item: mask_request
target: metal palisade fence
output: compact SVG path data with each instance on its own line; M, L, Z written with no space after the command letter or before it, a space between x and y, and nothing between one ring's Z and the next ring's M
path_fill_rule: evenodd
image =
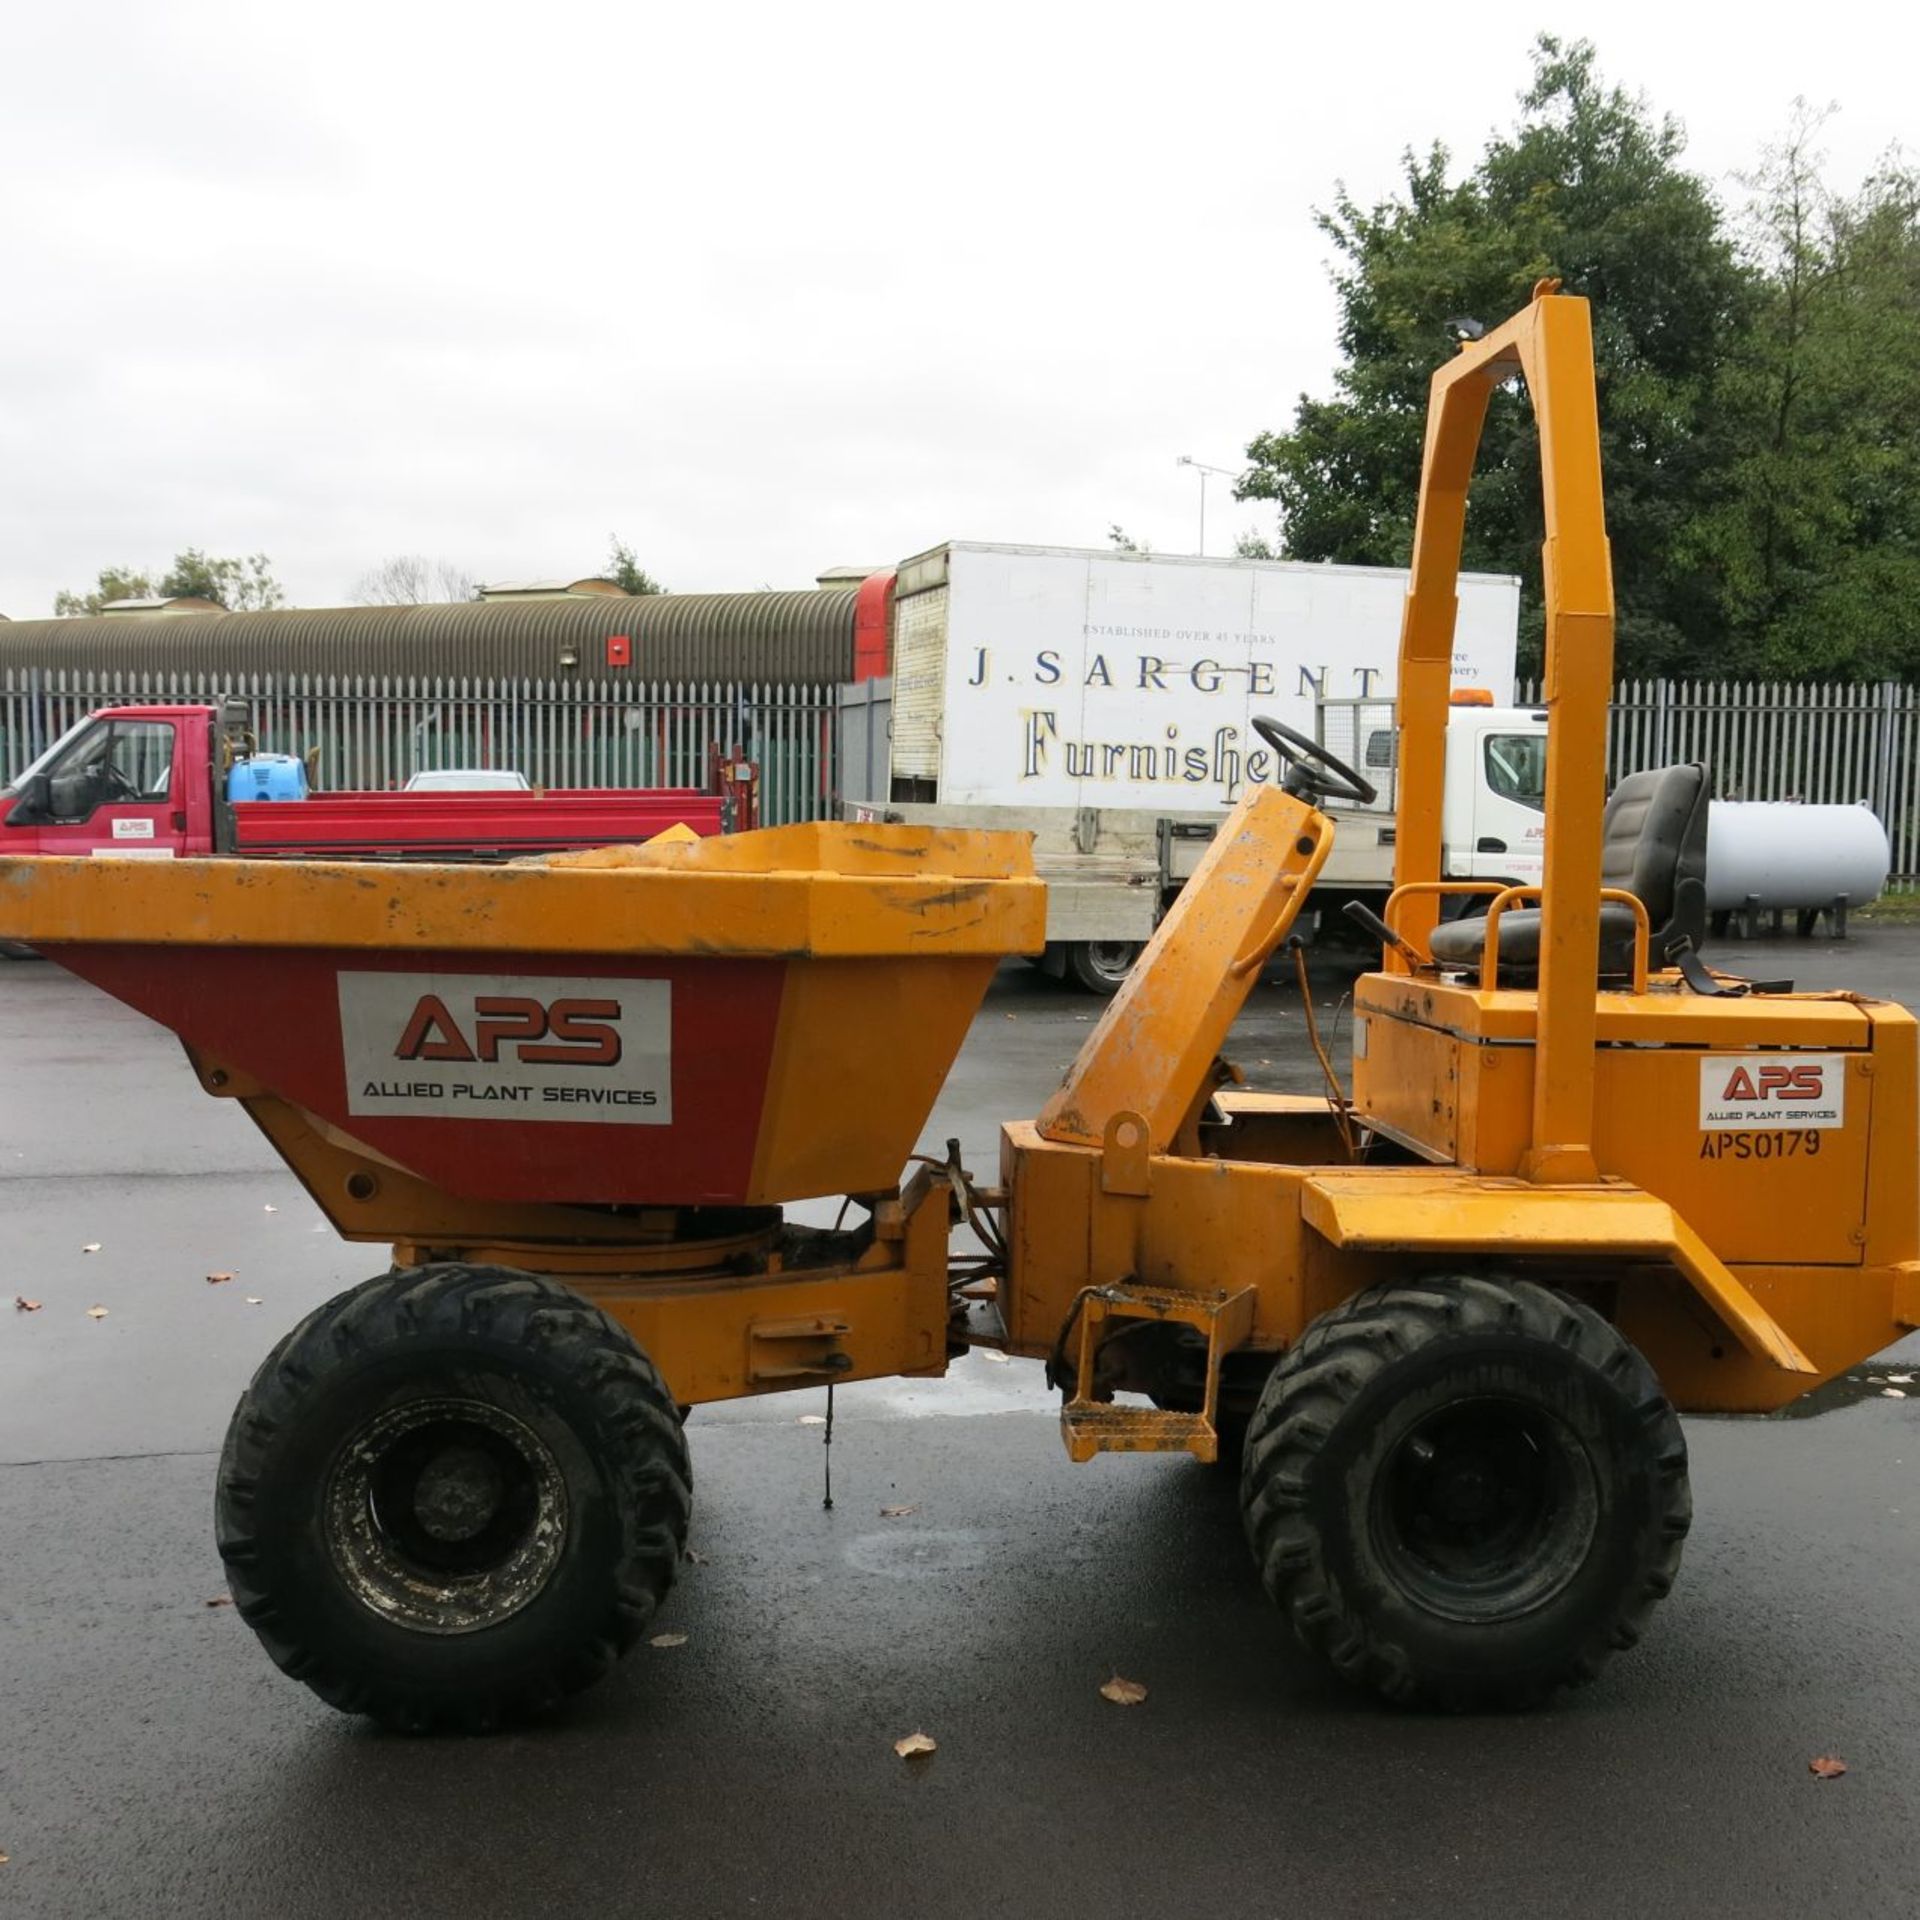
M301 754L318 747L320 783L326 790L398 788L415 771L455 767L513 768L545 788L708 786L713 749L754 761L761 772L761 819L770 825L825 818L833 812L837 728L834 688L710 683L666 684L517 680L331 677L273 673L218 676L186 672L114 675L0 669L0 764L9 778L75 722L97 708L120 705L213 704L234 695L250 703L261 749Z
M509 767L547 788L707 786L713 748L755 761L761 769L762 821L777 824L832 817L841 796L841 723L835 688L772 684L324 676L299 674L101 673L0 669L0 773L9 777L86 713L103 706L248 700L262 749L298 753L319 747L321 785L331 790L397 788L415 771L449 767ZM1889 831L1896 882L1920 881L1920 688L1897 683L1839 684L1646 680L1620 683L1612 710L1609 776L1689 759L1707 763L1716 798L1869 804ZM1523 706L1538 700L1538 687L1523 683L1516 698ZM1369 776L1390 780L1390 754ZM1381 702L1382 725L1391 727L1391 706Z
M1609 757L1610 780L1638 769L1689 761L1706 763L1715 799L1868 805L1887 828L1895 883L1912 884L1920 874L1920 689L1899 683L1724 682L1644 680L1619 683L1612 710ZM1522 705L1540 697L1537 686L1523 685L1518 696Z

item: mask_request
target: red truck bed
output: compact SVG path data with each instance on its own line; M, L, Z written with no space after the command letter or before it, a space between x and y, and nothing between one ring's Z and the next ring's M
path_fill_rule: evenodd
M690 789L620 790L582 789L533 794L508 792L342 792L317 794L302 802L246 801L233 805L234 852L255 857L363 857L436 859L455 851L462 857L504 857L590 845L642 841L680 822L704 836L722 832L724 803L720 796Z

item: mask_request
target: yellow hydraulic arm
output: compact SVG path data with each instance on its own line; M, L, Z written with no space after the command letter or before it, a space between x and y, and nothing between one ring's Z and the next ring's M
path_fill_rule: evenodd
M1212 1066L1263 965L1285 937L1331 848L1334 828L1327 816L1277 787L1255 786L1239 802L1083 1047L1064 1083L1036 1119L1041 1137L1064 1144L1107 1145L1109 1128L1143 1125L1146 1138L1118 1141L1127 1151L1167 1152L1193 1108L1212 1091Z

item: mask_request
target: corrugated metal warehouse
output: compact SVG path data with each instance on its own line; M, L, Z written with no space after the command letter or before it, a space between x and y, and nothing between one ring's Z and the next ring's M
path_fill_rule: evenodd
M284 672L341 676L400 675L552 679L626 677L651 683L726 680L824 687L854 678L856 587L781 592L629 596L587 593L420 606L379 606L207 614L118 615L8 622L0 631L0 668L130 672Z

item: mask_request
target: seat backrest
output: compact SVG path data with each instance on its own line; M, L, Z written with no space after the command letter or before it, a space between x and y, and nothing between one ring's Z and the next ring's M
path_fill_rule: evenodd
M1622 779L1608 800L1603 817L1602 885L1634 893L1646 908L1652 933L1650 963L1658 967L1686 942L1698 949L1706 932L1705 868L1708 819L1708 785L1705 766L1693 762L1635 773Z

